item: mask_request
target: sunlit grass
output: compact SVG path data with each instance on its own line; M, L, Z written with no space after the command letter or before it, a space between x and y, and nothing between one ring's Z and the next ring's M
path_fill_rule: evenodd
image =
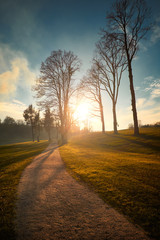
M27 165L32 161L33 157L37 155L43 151L47 147L48 143L47 141L42 141L38 143L29 142L14 144L0 146L0 172L1 170L0 179L0 239L6 239L8 240L15 239L14 225L15 209L15 204L17 187L22 172Z
M91 133L85 136L80 136L72 138L67 145L62 146L60 149L61 155L70 173L77 179L86 183L100 195L103 200L127 216L134 222L140 225L153 237L159 239L160 211L159 213L160 189L159 183L160 169L160 128L152 128L148 129L141 129L141 137L134 137L131 130L121 131L119 135L116 136L111 133L104 134L98 133Z

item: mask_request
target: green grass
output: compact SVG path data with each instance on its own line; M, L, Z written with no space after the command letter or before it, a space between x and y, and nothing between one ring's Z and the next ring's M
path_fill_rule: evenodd
M110 205L128 217L128 219L135 223L140 225L151 237L158 239L160 238L159 228L160 224L160 173L160 128L148 128L144 129L140 129L141 135L138 137L133 136L132 130L126 130L122 131L116 136L111 133L101 134L103 133L91 133L87 135L79 136L72 138L69 143L61 147L60 150L61 155L69 171L76 179L84 182L95 191L99 194L102 199Z
M33 157L37 155L43 151L47 147L48 143L47 141L42 141L38 143L28 142L13 144L0 146L0 172L1 170L0 179L0 239L6 239L8 240L15 239L14 225L15 211L15 203L17 195L16 196L17 191L17 187L22 172L27 165L32 161Z
M17 138L5 138L7 139L3 138L0 138L0 145L14 144L15 143L26 142L31 141L31 138L27 137L29 138L24 137L26 138L19 137L15 137Z

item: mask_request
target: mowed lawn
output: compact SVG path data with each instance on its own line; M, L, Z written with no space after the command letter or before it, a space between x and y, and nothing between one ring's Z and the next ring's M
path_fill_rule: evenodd
M15 211L15 203L17 195L17 186L19 182L20 177L25 167L31 162L33 158L44 150L48 146L48 141L42 141L38 143L27 142L0 146L0 239L4 239L8 240L15 239L14 225Z
M90 188L97 192L104 201L128 217L128 219L139 225L151 236L157 239L160 239L160 128L144 128L140 129L141 135L138 137L133 136L132 130L127 130L121 131L116 136L112 133L108 133L104 134L100 133L90 133L90 134L73 137L68 143L60 148L60 152L69 172L78 180L87 183Z

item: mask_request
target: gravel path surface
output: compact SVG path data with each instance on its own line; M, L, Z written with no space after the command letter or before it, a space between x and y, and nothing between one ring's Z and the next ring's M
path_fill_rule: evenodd
M61 159L58 148L52 144L41 154L35 158L31 164L24 171L21 178L18 190L17 212L16 229L18 236L17 240L55 240L59 239L88 240L136 240L149 240L142 230L134 226L130 223L121 215L102 201L97 195L78 183L67 173L64 165Z

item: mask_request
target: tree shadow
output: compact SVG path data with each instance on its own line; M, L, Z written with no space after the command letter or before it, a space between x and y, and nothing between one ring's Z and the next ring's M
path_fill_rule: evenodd
M158 145L154 145L154 141L153 144L148 142L143 142L143 140L150 140L157 141L159 140L160 142L160 137L151 135L150 136L143 134L140 135L134 139L128 138L120 134L119 134L115 136L114 137L122 139L130 143L141 146L142 147L147 149L147 153L149 148L153 153L153 151L157 153L159 153L160 151L160 143L158 147ZM134 136L132 135L127 135L132 137Z

